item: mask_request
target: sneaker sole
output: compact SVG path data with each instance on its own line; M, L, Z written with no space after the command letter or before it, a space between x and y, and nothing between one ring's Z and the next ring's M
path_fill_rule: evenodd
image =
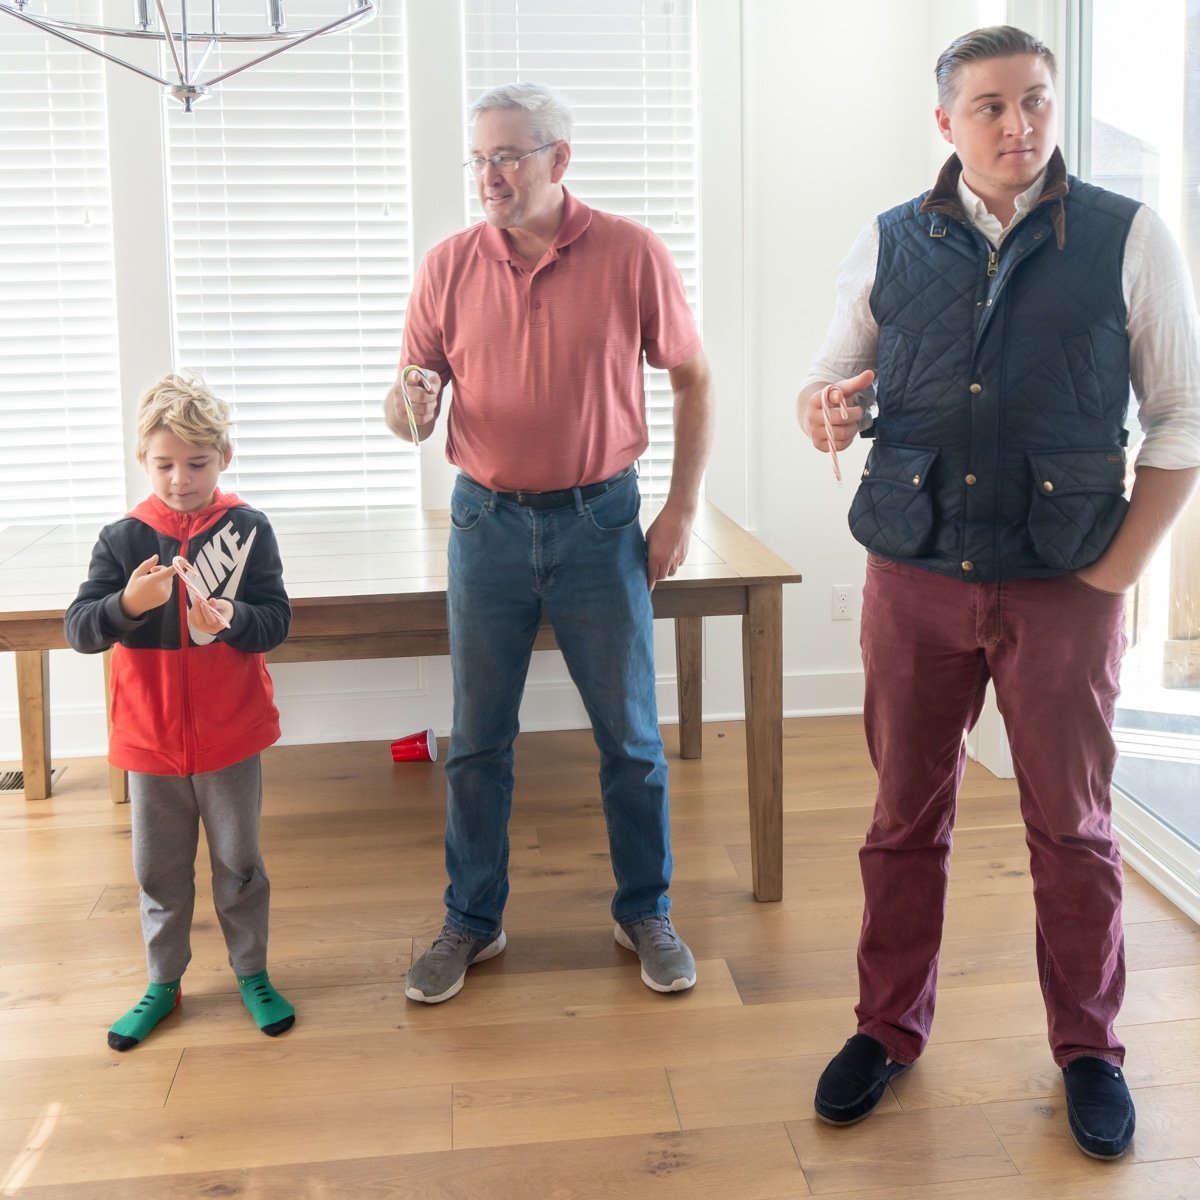
M678 978L666 985L659 983L651 978L642 966L641 973L641 980L647 987L660 993L670 993L679 991L688 990L696 984L696 976ZM637 954L637 948L619 924L614 924L614 940L622 947Z
M405 994L408 999L427 1004L437 1004L453 998L464 987L466 971L443 993L433 996L428 996L418 989L406 986ZM505 949L507 942L506 935L502 930L499 937L486 947L468 964L467 969L476 964L498 956Z

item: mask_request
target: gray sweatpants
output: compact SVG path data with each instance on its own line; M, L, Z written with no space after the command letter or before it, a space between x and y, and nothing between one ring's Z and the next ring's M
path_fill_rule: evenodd
M262 802L261 757L257 754L219 771L181 777L128 772L134 869L141 891L141 920L151 983L166 983L181 978L191 958L190 934L195 900L195 864L200 820L204 823L212 870L214 904L228 950L230 964L238 975L247 976L265 970L270 887L259 849L259 826Z

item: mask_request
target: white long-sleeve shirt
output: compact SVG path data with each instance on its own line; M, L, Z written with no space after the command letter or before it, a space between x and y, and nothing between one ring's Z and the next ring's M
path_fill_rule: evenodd
M1143 204L1135 214L1128 233L1121 280L1127 311L1130 369L1138 423L1146 436L1136 457L1139 465L1167 469L1200 467L1200 324L1191 279L1182 253L1160 216ZM880 228L875 218L859 234L839 268L835 312L820 351L804 384L842 380L877 365L879 331L868 302L876 279ZM1016 214L1004 227L960 177L957 189L967 217L996 249L1035 205L1044 187L1044 174L1016 200Z

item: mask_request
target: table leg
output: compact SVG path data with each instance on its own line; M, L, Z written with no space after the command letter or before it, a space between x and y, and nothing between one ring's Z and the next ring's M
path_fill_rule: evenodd
M17 674L18 702L25 800L40 800L50 796L51 778L49 708L49 651L15 651Z
M703 618L699 616L675 617L676 662L677 668L680 754L683 759L699 759L702 755L702 662Z
M109 764L108 771L110 798L114 804L128 803L127 775L124 770ZM111 706L110 702L111 692L110 676L111 672L111 649L103 653L106 719L106 728L111 736Z
M745 693L747 763L753 892L758 901L779 901L782 897L782 585L752 585L748 590L748 607L743 619L743 669Z

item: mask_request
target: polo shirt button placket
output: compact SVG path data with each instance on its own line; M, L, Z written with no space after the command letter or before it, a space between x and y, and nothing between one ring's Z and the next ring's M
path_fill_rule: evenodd
M529 325L534 326L543 326L548 324L543 300L535 299L535 289L532 285L530 289L529 314Z

